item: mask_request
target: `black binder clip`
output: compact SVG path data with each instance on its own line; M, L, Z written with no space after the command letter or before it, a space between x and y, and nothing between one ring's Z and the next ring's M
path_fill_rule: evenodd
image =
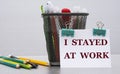
M98 29L93 29L93 35L96 36L96 35L99 36L105 36L106 34L106 30L104 29L102 29L104 25L101 21L99 21L95 24L97 24Z
M62 33L61 31L62 36L69 36L74 37L74 30L72 29L62 29Z

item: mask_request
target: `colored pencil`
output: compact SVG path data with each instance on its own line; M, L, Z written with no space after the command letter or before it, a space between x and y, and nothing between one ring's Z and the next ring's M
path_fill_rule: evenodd
M31 69L33 67L29 64L23 64L19 63L20 67L27 69Z
M27 59L22 59L20 60L28 61L27 64L29 64L33 67L31 68L37 68L39 66L36 64L31 62ZM8 57L12 58L19 59L18 57L11 55Z
M0 64L1 64L14 68L18 69L19 67L20 69L20 65L17 63L11 61L5 60L0 58Z
M32 63L39 64L37 65L49 66L49 63L44 61L32 59L22 57L18 57L19 59L24 60L28 60Z
M0 58L4 58L3 59L12 61L24 64L28 62L22 60L11 58L3 56L0 56Z
M30 62L27 63L29 64L33 67L30 68L37 68L39 66L37 64Z
M29 64L24 64L23 60L13 59L15 58L9 58L4 56L0 56L0 58L4 59L10 62L13 62L20 65L20 67L27 69L31 69L32 66Z

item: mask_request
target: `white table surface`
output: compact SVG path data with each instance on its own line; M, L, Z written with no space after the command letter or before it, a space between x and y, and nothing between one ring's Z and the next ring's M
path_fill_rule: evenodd
M38 66L38 68L37 69L33 69L29 70L21 68L22 69L16 69L5 66L0 64L0 74L120 74L120 55L112 55L112 68L64 68L56 67L52 67ZM33 59L38 59L46 61L48 61L47 56L27 56L25 57L35 58Z

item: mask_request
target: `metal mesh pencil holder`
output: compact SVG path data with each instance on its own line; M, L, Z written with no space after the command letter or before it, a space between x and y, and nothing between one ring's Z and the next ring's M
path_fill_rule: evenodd
M86 25L87 16L90 14L87 13L43 13L42 16L43 16L44 28L44 32L46 41L46 45L48 56L49 61L51 66L60 66L60 62L59 47L59 30L64 28L71 29L85 29Z

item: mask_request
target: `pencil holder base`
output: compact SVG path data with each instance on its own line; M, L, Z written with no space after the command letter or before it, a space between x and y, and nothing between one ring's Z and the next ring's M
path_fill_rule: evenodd
M60 66L60 62L50 62L50 66Z

